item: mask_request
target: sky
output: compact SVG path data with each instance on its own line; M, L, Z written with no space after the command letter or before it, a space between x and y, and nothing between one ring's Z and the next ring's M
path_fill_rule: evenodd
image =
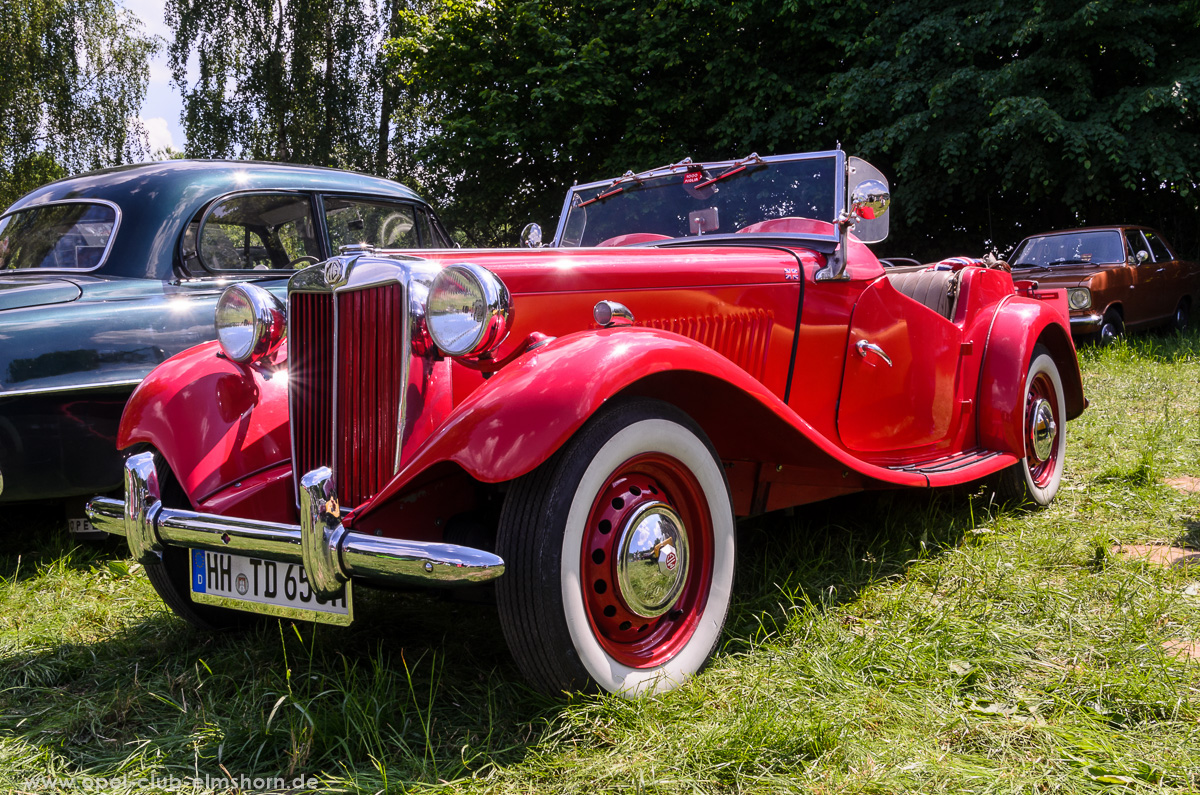
M151 153L169 146L177 150L183 150L185 139L180 122L182 107L181 94L170 85L170 72L166 55L166 41L164 41L159 53L152 59L150 66L150 78L140 115L149 135ZM159 0L119 0L120 4L140 18L146 33L170 40L171 32L164 20L164 4Z

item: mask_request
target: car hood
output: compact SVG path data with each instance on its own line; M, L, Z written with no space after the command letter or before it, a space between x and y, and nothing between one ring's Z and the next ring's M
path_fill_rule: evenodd
M1098 272L1104 267L1117 267L1115 266L1083 265L1072 265L1049 268L1013 268L1012 273L1013 278L1018 280L1025 279L1037 281L1040 285L1051 286L1077 286Z
M71 302L77 300L82 294L80 287L71 281L60 278L45 278L37 279L0 277L0 311Z

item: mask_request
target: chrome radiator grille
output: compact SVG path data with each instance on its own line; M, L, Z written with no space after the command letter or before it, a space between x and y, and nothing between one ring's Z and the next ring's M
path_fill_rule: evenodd
M344 507L357 507L379 491L395 473L402 418L401 405L408 364L405 329L407 320L403 286L393 283L340 292L296 292L289 296L289 394L295 480L318 466L331 467L337 493Z

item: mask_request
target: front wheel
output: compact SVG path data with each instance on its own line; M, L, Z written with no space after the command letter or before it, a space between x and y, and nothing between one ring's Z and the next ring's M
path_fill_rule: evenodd
M1035 346L1025 381L1022 436L1026 453L1021 461L1000 473L997 491L1002 498L1021 504L1047 505L1055 498L1060 486L1065 463L1066 441L1066 417L1064 392L1058 368L1047 348L1039 344Z
M669 690L696 672L708 661L719 639L730 602L734 567L735 539L732 503L721 464L702 430L685 413L660 401L636 400L615 405L596 416L553 458L513 484L502 511L497 541L508 571L496 584L501 625L518 666L533 685L546 693L596 689L628 695Z
M1101 346L1108 346L1124 335L1124 325L1122 316L1114 309L1109 309L1104 315L1097 336L1097 343Z
M265 616L193 601L190 586L191 566L189 550L179 547L167 546L151 560L146 561L144 567L149 581L165 604L177 615L195 627L205 630L250 629L266 622ZM160 453L155 452L154 462L160 489L160 499L165 507L191 508L186 493Z

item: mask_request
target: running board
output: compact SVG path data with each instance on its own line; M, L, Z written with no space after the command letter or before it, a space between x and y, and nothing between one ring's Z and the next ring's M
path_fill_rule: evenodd
M966 468L982 463L1003 454L997 451L974 449L957 453L937 459L911 464L891 466L887 468L894 471L909 472L919 474L937 474L957 471Z
M897 472L924 476L929 486L952 485L984 477L1019 462L1016 456L998 451L976 448L935 459L909 464L888 466L887 469Z

